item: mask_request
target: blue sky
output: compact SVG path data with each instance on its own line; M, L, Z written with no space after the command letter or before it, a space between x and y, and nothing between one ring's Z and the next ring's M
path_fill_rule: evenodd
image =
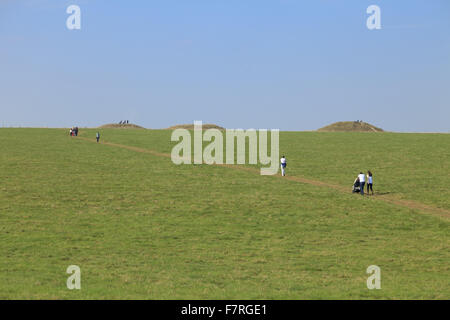
M283 130L314 130L335 121L364 120L390 131L450 132L450 1L446 0L369 0L166 0L162 1L88 0L1 0L0 8L0 126L46 126L51 127L96 126L126 119L149 128L162 128L181 123L192 123L195 119L232 128L277 128ZM71 3L81 7L81 30L67 30L66 25L66 9ZM381 30L368 30L366 26L366 9L371 3L381 7Z

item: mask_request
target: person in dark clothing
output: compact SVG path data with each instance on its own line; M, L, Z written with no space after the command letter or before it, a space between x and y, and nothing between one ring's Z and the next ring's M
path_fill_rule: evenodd
M373 189L373 176L370 170L369 170L367 174L367 192L369 195L369 188L372 193L372 195L374 194Z
M98 132L96 134L96 138L98 144L100 137L100 133Z

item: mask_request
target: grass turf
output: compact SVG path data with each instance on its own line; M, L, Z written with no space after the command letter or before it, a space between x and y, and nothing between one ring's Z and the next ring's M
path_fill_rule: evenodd
M0 290L0 298L49 299L268 299L449 299L449 227L447 219L413 209L326 188L223 167L200 165L175 165L167 158L69 137L65 129L0 129ZM448 188L449 136L436 134L318 133L281 132L280 151L288 157L288 174L350 187L359 170L373 170L375 191L398 199L409 199L448 210L450 206ZM170 130L130 130L102 129L102 140L167 153L171 152ZM74 263L82 269L82 289L71 291L66 288L66 268ZM374 264L381 268L381 290L367 290L365 268ZM81 130L81 135L94 139L96 130Z

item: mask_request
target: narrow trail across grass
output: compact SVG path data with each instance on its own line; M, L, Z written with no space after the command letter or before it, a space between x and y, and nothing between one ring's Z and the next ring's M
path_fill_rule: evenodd
M388 203L404 207L410 209L417 210L440 217L450 219L450 211L442 208L439 208L424 204L416 201L400 199L385 195L375 195L369 197L375 200L383 201ZM349 188L338 185L334 185L329 183L297 176L287 176L283 177L278 175L274 175L271 177L282 179L308 184L321 187L331 188L344 193L349 193ZM160 157L171 158L171 155L166 153L162 153L152 150L131 146L108 142L98 142L101 144L125 149L137 152L151 154ZM239 165L223 164L214 164L217 166L221 166L234 169L247 171L258 174L260 173L259 169ZM77 137L80 139L91 142L97 143L95 139L91 139L83 137Z

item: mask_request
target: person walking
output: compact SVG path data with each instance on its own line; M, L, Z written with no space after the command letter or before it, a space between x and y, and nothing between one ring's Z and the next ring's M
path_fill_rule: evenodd
M286 163L286 159L284 155L283 155L281 159L280 158L281 166L281 170L282 176L285 176Z
M364 175L361 171L359 175L358 175L360 182L360 193L363 197L364 194L365 180L366 182L365 177L365 173Z
M96 138L98 144L100 137L100 133L98 132L96 134Z
M369 194L369 188L372 193L372 195L374 195L373 188L373 176L370 170L369 170L367 174L367 194Z

